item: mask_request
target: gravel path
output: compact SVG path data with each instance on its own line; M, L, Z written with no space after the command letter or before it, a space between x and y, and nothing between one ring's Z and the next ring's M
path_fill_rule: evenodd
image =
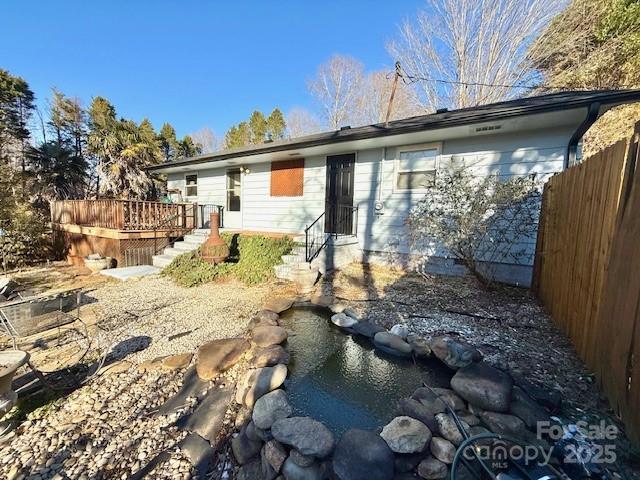
M167 278L154 276L135 281L109 285L93 291L88 295L98 301L97 310L103 330L97 340L101 346L115 345L114 354L119 357L127 354L126 350L149 346L126 357L128 361L140 362L160 356L188 352L194 353L200 345L210 340L241 335L252 316L259 308L271 288L267 286L246 286L238 282L214 283L192 288L179 287Z

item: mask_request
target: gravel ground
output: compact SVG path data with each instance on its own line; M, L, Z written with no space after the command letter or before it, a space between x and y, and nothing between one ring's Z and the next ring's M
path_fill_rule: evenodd
M203 343L215 339L237 336L243 332L252 316L259 308L271 288L267 286L246 286L238 282L214 283L192 288L179 287L167 278L154 276L135 281L108 285L93 291L88 295L98 301L96 309L102 331L96 342L103 347L113 345L115 357L121 357L132 349L147 347L126 357L128 361L140 362L160 356L195 351Z

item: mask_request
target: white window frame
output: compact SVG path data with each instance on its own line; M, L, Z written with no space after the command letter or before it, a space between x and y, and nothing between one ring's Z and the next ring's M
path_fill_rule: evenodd
M184 174L185 195L185 198L189 198L193 199L198 197L199 176L198 173L189 172ZM188 184L187 181L187 177L190 176L194 176L196 177L196 181L195 185L193 184ZM188 189L195 187L196 191L196 195L189 195L188 193Z
M398 177L400 173L409 172L412 170L400 170L400 161L401 153L425 150L436 150L435 167L436 176L440 166L440 160L442 153L442 142L436 142L424 144L414 145L398 147L395 155L393 181L393 193L404 193L408 192L421 193L427 192L427 189L402 189L398 188Z

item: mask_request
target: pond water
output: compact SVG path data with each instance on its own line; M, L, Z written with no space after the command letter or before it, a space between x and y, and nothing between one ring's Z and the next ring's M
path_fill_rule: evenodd
M424 383L433 387L448 387L452 372L436 360L416 363L412 360L389 355L374 349L370 340L363 337L345 334L330 322L328 313L320 309L294 308L281 315L281 325L289 331L287 346L290 353L289 376L285 385L295 415L310 416L326 425L331 431L338 435L350 428L373 430L383 426L395 416L397 401L409 396Z

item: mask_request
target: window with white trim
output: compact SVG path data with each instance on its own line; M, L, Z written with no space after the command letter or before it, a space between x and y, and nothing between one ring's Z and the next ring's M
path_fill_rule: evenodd
M397 191L416 190L424 190L430 187L434 183L437 168L438 148L433 147L422 149L400 151L397 159L395 188Z
M190 174L185 176L185 197L197 197L197 188L198 178L197 174Z

